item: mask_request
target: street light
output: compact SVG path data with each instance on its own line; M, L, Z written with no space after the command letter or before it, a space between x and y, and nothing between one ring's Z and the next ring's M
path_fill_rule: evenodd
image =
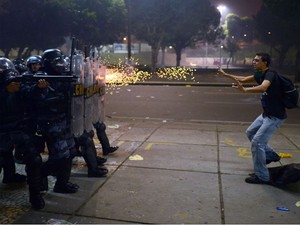
M220 45L220 68L222 64L222 50L224 46L222 45Z
M228 8L224 5L220 5L218 6L217 7L217 8L221 15L220 22L221 24L222 22L222 17L225 17L225 12L227 9Z
M217 6L217 8L221 15L220 22L220 27L222 23L222 17L224 17L224 23L225 21L225 17L227 9L228 8L224 5L221 5ZM220 44L220 68L222 64L222 50L224 46L222 45L222 41Z

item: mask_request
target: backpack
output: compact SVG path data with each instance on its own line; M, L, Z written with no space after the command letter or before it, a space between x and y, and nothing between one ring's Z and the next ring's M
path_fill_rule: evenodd
M293 183L300 181L300 164L298 163L293 163L289 164L277 167L268 168L270 176L270 180L273 185L278 186L283 186L288 184Z
M282 101L284 105L287 109L299 108L298 104L299 94L298 90L291 80L285 76L277 73L278 72L273 71L276 75L281 87L281 95Z

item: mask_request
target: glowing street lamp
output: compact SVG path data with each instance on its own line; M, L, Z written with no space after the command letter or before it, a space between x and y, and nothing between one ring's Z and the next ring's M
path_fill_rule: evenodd
M218 6L217 7L217 8L221 15L220 22L220 26L222 23L222 19L223 17L225 22L225 19L227 8L225 5L220 5ZM222 45L222 41L220 44L220 57L219 55L220 59L220 68L222 64L222 49L225 47Z
M222 18L224 17L225 19L225 13L227 9L228 8L224 5L220 5L218 6L217 7L217 8L221 15L220 22L222 22Z
M228 8L224 5L219 5L217 8L221 14L222 16L223 14L223 12Z
M222 49L225 47L222 45L220 45L220 68L222 64Z

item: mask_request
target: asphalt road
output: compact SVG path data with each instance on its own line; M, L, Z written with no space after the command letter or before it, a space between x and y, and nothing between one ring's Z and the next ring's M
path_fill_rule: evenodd
M146 118L154 118L162 120L204 121L222 121L245 122L252 122L261 111L259 94L249 94L241 93L231 87L209 86L190 86L146 85L130 85L128 86L122 86L109 90L105 98L105 115L115 117ZM300 110L288 110L288 118L285 123L292 124L300 124Z

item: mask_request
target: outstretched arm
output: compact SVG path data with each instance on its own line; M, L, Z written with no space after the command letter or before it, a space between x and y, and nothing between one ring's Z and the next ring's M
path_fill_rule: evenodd
M242 83L246 83L253 82L255 81L254 76L255 75L245 76L247 77L243 76L238 76L226 73L222 68L218 68L220 69L218 70L222 75L231 79L235 81L238 81Z
M235 87L235 85L231 86L240 90L240 91L246 93L246 92L253 93L262 93L266 91L270 85L272 83L268 80L264 80L262 84L260 85L259 85L252 87L243 87L241 83L237 80L235 80L237 84Z

